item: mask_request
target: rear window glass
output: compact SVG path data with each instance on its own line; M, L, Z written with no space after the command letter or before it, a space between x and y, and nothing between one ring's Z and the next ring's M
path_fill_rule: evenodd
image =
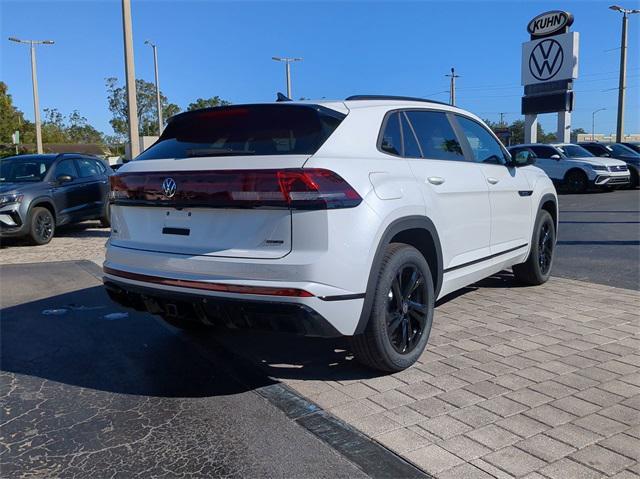
M244 105L240 106L221 107L199 110L178 115L171 120L158 141L136 158L137 160L196 157L242 155L294 155L315 153L338 126L346 115L317 105Z

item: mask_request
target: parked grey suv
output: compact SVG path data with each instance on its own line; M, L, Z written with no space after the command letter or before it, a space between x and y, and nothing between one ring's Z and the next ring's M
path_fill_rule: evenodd
M99 219L104 226L109 226L110 222L108 205L109 177L113 172L98 157L66 153L62 154L23 155L0 159L0 238L11 237L28 237L31 242L39 245L48 243L54 235L57 226L92 219Z

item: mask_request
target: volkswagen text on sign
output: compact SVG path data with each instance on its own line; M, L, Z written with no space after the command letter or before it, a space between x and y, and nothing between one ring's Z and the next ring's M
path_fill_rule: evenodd
M547 36L557 32L570 26L573 22L573 16L567 12L557 10L543 13L537 16L530 21L527 27L528 32L535 37Z
M577 32L573 32L530 41L523 44L522 67L522 85L528 85L552 81L575 79L578 74L578 57L579 37Z

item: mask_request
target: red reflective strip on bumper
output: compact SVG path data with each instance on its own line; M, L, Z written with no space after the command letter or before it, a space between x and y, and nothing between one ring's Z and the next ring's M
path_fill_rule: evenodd
M169 286L220 292L260 295L298 297L313 297L314 295L307 291L293 288L281 288L233 285L227 284L165 278L117 270L107 267L103 267L103 271L107 274L137 281L145 282Z

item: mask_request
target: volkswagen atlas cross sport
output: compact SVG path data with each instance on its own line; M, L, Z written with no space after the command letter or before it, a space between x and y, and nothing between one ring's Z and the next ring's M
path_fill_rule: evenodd
M174 115L157 142L111 177L112 233L107 246L104 281L111 298L122 305L160 315L171 324L185 329L205 324L235 327L266 327L318 336L351 336L353 352L362 363L381 370L396 371L409 367L423 352L431 330L435 300L511 266L517 279L532 286L546 282L552 266L558 220L557 197L551 180L524 154L513 159L496 137L473 113L435 102L401 97L357 96L341 101L285 102L217 107Z

